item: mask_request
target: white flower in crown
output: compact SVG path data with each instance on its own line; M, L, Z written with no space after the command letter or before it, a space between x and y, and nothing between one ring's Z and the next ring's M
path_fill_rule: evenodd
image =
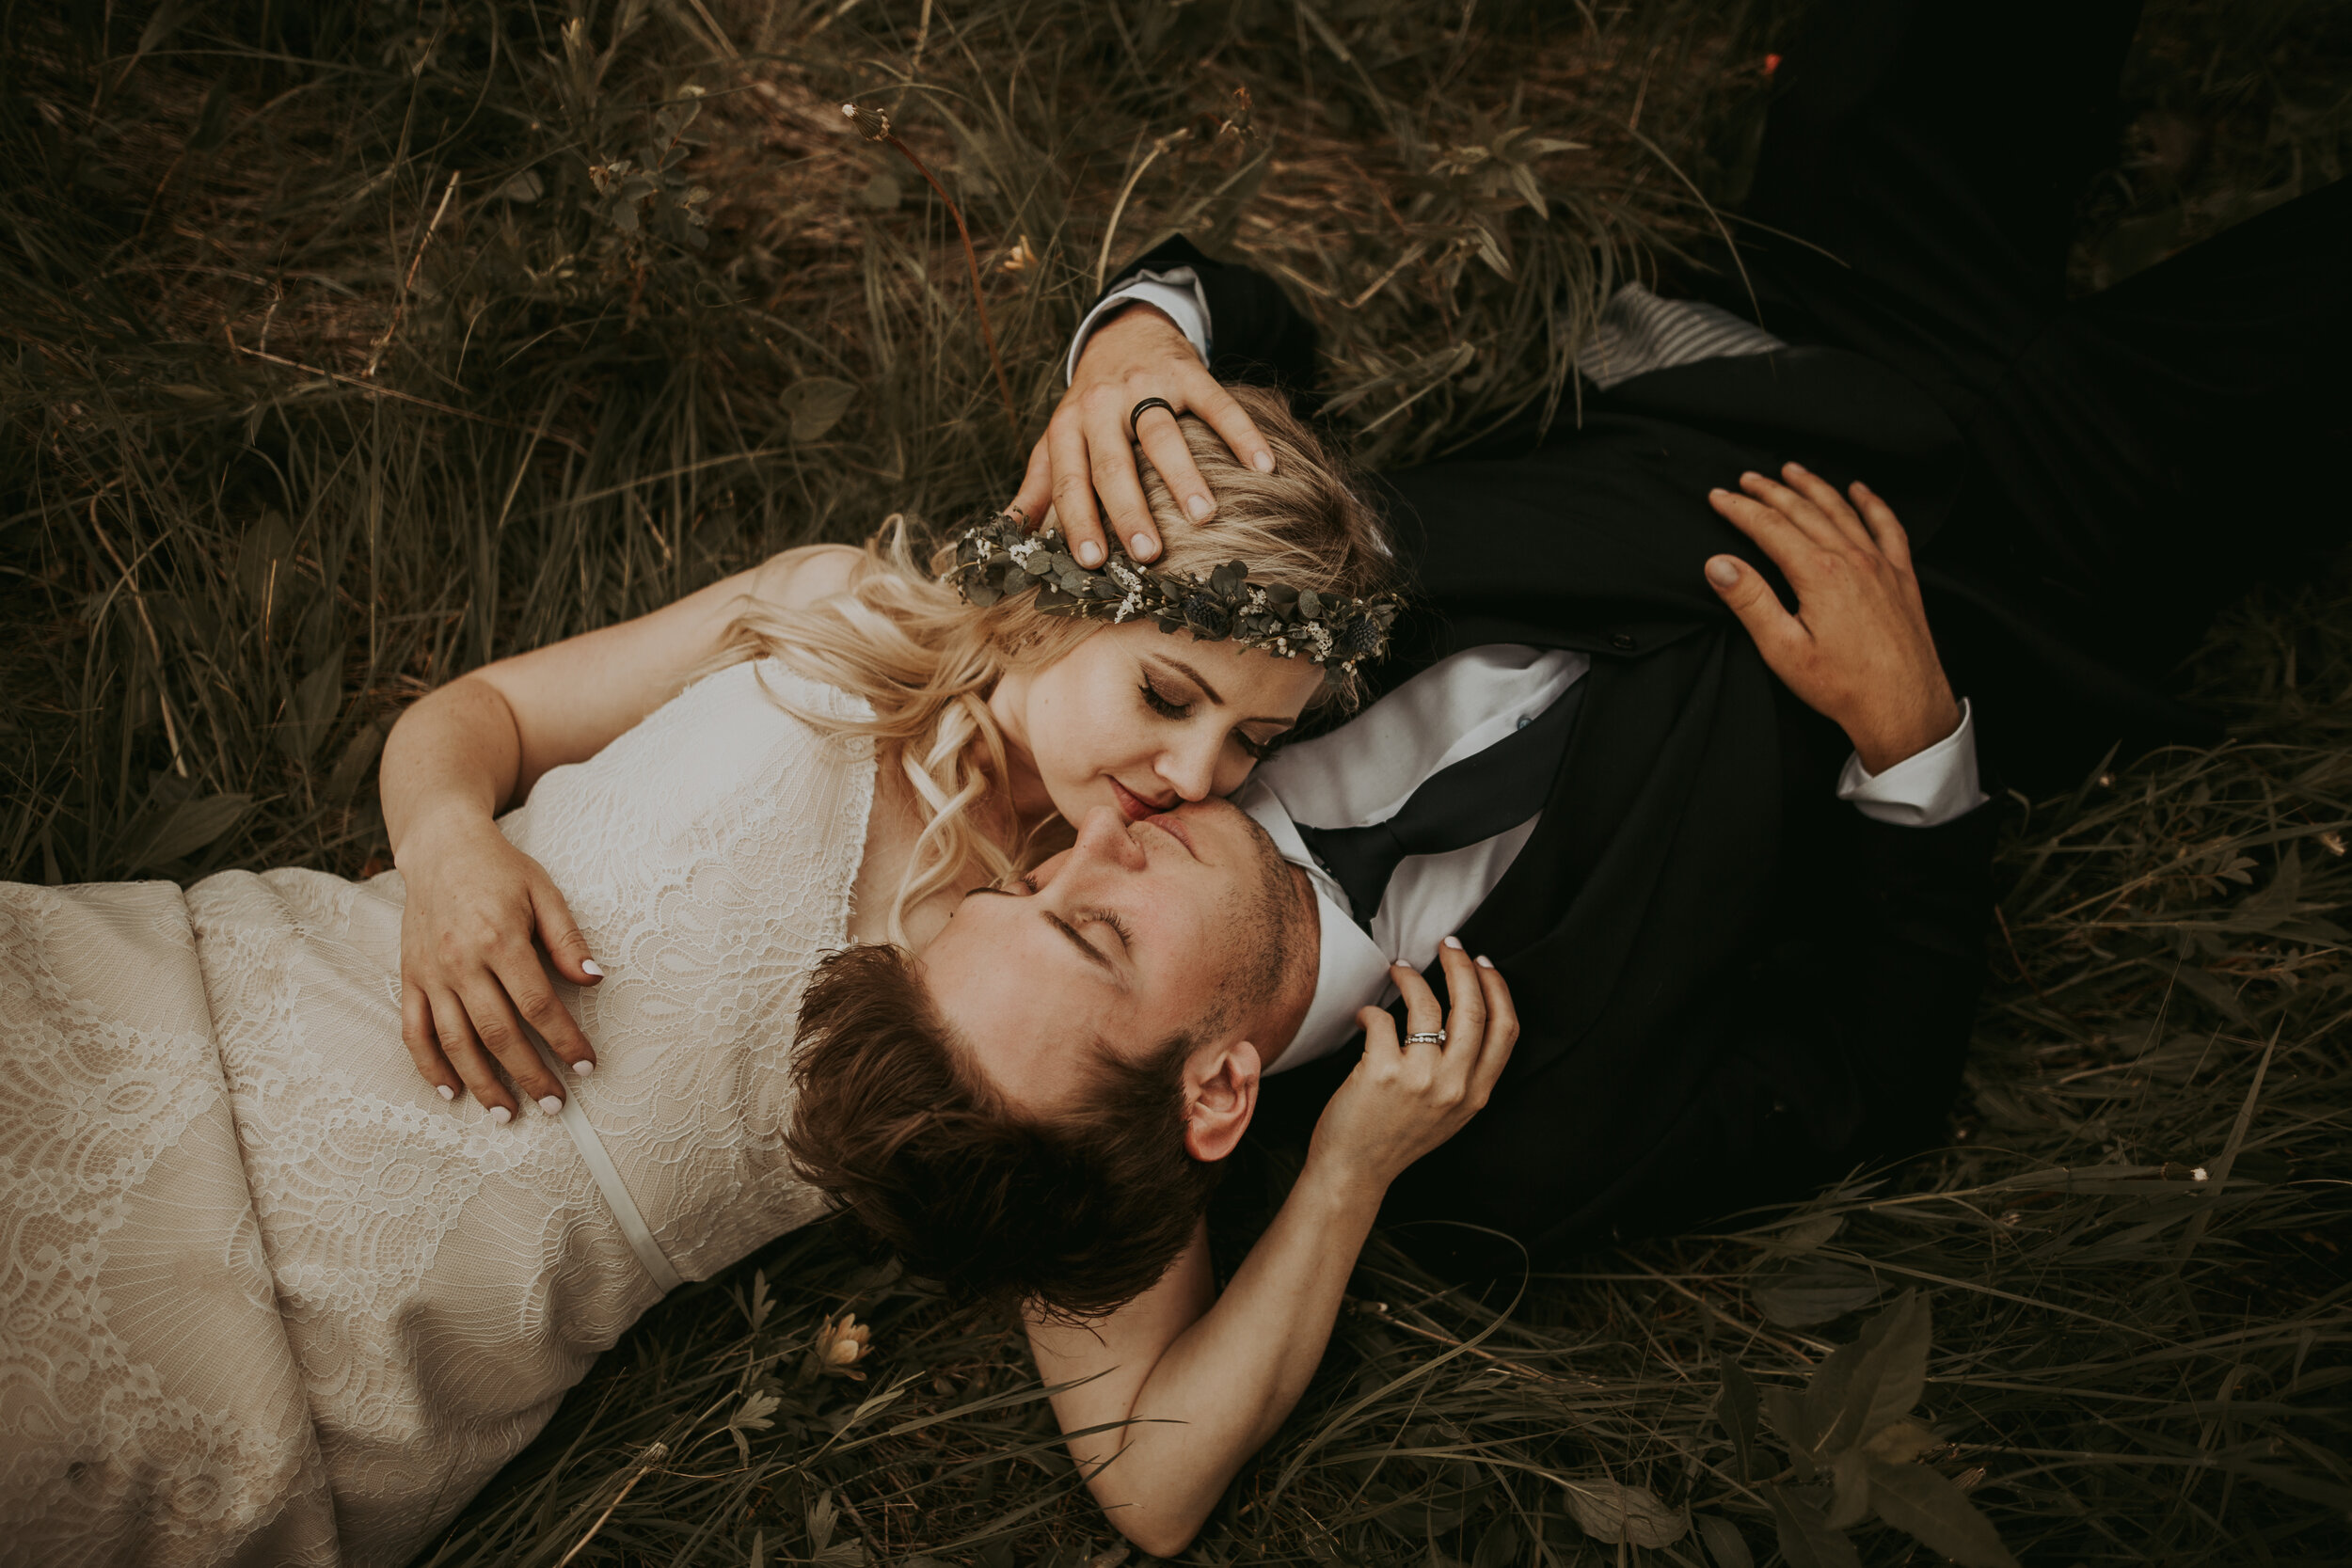
M1039 541L1029 540L1012 546L1009 552L1016 562L1025 569L1030 560L1042 551L1044 547Z
M1315 657L1319 659L1327 657L1332 650L1333 642L1330 633L1320 622L1305 623L1304 630L1315 648Z
M1127 592L1127 604L1134 604L1137 591L1142 587L1143 579L1138 572L1123 561L1114 558L1107 564L1108 573L1116 583Z
M1140 594L1131 590L1120 601L1114 612L1113 617L1114 624L1122 624L1134 616L1140 608Z

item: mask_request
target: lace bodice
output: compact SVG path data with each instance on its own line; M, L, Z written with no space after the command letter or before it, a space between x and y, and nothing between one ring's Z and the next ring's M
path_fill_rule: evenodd
M447 1104L416 1073L399 1041L399 874L356 884L312 872L225 873L195 885L0 890L0 1264L9 1310L0 1338L0 1561L402 1562L542 1426L568 1386L659 1294L562 1126L534 1113L501 1127L469 1100ZM875 782L870 742L823 732L779 708L763 683L817 710L849 714L847 699L763 662L703 679L585 764L553 769L501 827L560 886L609 977L584 995L560 986L599 1053L596 1074L570 1086L663 1254L682 1276L700 1279L820 1211L784 1159L790 1045L800 994L818 956L844 942Z

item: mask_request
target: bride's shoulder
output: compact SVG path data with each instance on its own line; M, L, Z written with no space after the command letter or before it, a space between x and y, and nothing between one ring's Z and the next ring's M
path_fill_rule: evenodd
M754 597L773 608L788 610L809 609L847 591L866 553L849 545L814 545L780 551L754 571L751 591Z

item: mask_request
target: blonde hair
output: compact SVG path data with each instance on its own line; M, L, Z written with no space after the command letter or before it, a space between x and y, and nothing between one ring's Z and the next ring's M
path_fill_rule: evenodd
M1009 777L1005 742L986 702L1007 671L1050 665L1106 624L1042 613L1031 589L978 610L937 578L952 560L952 543L935 547L928 566L918 563L908 519L894 515L868 542L845 591L819 605L792 610L753 601L739 614L719 664L773 657L797 673L865 701L873 717L850 721L776 699L806 722L873 737L887 766L894 758L914 793L925 824L888 915L891 939L903 944L902 913L976 866L1000 880L1022 870L1026 846L1000 842L973 814L993 784ZM1253 580L1359 597L1391 588L1397 568L1385 526L1354 490L1341 459L1271 391L1232 388L1275 455L1272 474L1238 462L1208 424L1187 414L1179 422L1195 463L1219 503L1208 525L1193 524L1148 460L1138 460L1144 493L1165 546L1154 569L1202 577L1228 561L1245 562ZM1352 704L1359 694L1353 680L1314 699Z

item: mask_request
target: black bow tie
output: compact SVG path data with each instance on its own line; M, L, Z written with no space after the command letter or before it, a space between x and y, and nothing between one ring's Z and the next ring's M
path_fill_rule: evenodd
M1394 816L1372 826L1327 829L1297 825L1302 840L1347 895L1356 923L1368 932L1396 865L1408 856L1442 853L1470 846L1517 827L1540 813L1548 798L1587 682L1580 678L1540 715L1478 753L1450 765L1424 780Z

